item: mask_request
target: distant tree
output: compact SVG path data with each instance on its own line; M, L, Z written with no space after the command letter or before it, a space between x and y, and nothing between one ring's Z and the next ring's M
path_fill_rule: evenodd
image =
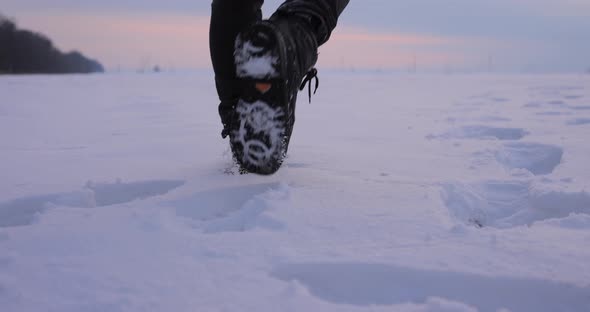
M6 72L10 72L10 68L8 61L10 55L7 47L11 44L16 28L15 24L10 20L6 18L0 13L0 72L4 71Z
M7 18L0 14L0 73L80 73L103 72L104 70L101 64L96 61L87 58L77 51L70 52L65 54L58 50L48 38L41 34L25 30L18 29L15 22Z
M79 51L73 51L66 54L62 56L62 68L67 72L73 73L76 72L82 73L103 72L104 70L101 64L94 60L90 60L83 56Z

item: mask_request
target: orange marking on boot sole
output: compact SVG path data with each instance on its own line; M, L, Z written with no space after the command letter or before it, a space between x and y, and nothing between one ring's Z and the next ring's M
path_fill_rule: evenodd
M255 87L259 92L263 93L263 94L268 92L272 87L272 84L270 83L256 83Z

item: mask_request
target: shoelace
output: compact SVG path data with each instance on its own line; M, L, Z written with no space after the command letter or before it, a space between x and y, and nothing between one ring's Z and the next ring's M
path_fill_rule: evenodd
M312 90L311 82L314 78L315 80L315 87L313 92L314 96L319 86L319 83L318 72L316 68L312 68L306 75L303 80L300 86L299 91L303 91L306 85L308 86L309 102L310 104L311 102L312 93L311 88Z

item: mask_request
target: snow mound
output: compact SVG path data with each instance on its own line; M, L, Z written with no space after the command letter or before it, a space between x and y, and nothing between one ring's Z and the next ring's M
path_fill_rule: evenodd
M488 226L500 228L507 228L525 225L531 225L535 222L550 219L565 218L572 214L583 214L590 215L590 195L586 192L573 192L542 190L534 188L530 182L518 181L486 181L481 183L470 184L456 183L447 183L443 185L442 198L451 215L461 222L480 227Z
M505 143L500 151L496 152L495 157L498 162L509 169L525 169L536 175L540 175L549 174L553 172L557 166L561 163L564 151L561 147L552 145L544 144L520 142L515 142L513 143Z

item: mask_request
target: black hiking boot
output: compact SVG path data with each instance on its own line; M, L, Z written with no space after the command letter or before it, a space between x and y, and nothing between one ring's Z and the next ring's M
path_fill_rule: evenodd
M239 80L235 79L222 79L216 76L215 82L219 97L221 102L218 107L218 111L220 116L223 127L221 134L222 138L228 137L231 132L235 127L236 123L236 114L235 110L239 97Z
M281 165L286 154L295 119L295 107L298 89L303 89L305 83L316 77L317 73L313 67L317 60L318 42L311 28L310 21L294 15L278 14L268 20L258 22L239 35L236 40L234 53L237 77L240 81L240 95L235 108L235 126L229 131L231 148L238 163L245 171L266 175L275 173Z
M219 113L223 127L221 134L222 138L227 138L235 128L238 123L237 119L237 115L235 111L236 107L237 100L235 101L222 102L218 107Z

